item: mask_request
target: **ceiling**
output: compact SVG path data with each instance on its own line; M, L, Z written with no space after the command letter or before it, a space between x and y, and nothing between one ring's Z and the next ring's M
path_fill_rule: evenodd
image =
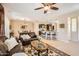
M36 8L42 6L42 4L40 3L4 3L2 4L5 8L6 6L9 12L11 17L16 18L22 18L23 19L24 18L28 20L29 21L42 21L55 20L56 17L65 13L71 12L79 9L79 3L57 3L56 6L60 8L59 9L58 11L53 10L49 10L47 14L45 14L44 15L43 10L33 10Z

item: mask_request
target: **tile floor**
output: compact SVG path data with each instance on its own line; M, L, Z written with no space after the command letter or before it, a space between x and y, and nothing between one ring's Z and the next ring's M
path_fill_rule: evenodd
M65 52L70 55L75 56L79 56L79 42L71 42L73 41L66 42L58 40L48 40L44 39L41 37L40 36L41 40L42 41L58 49L64 52Z

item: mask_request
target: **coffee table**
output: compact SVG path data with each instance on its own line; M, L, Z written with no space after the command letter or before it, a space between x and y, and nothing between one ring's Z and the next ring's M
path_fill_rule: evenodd
M46 52L48 56L48 48L47 44L44 43L40 41L36 40L34 41L32 41L31 44L31 50L33 47L36 51L37 49L38 55L39 57L40 55L40 53L45 52Z

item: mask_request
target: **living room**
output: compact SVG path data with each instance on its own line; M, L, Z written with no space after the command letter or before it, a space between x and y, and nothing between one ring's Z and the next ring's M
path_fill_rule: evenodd
M25 3L21 4L15 3L17 4L13 3L9 4L10 3L2 3L1 6L3 6L4 10L4 21L5 19L4 24L5 27L4 32L6 33L1 35L8 37L7 38L7 39L11 39L11 37L14 41L14 38L18 40L18 38L21 42L20 43L21 45L19 46L21 46L23 50L22 54L21 52L19 53L15 52L14 54L12 51L8 51L10 52L8 53L12 52L12 54L8 54L11 55L16 55L16 56L21 54L22 55L35 56L39 55L37 56L66 56L79 55L79 47L77 46L79 43L79 23L78 25L79 19L79 4L77 3L55 3L57 4L53 3L54 4L56 4L54 5L60 9L56 10L54 9L53 11L49 9L47 13L44 14L43 11L45 10L41 9L43 10L34 10L34 9L39 7L43 5L44 4L38 3ZM41 42L45 44L43 44L45 47L42 49L41 49L43 46L40 43ZM39 47L41 46L42 47L40 48L38 48L36 47L37 44ZM27 42L23 41L27 38ZM44 50L44 51L39 52L40 50ZM51 3L46 4L49 5L51 5ZM40 44L39 45L36 43L37 42L39 43ZM5 55L6 55L6 53L2 54ZM13 41L9 42L12 43ZM9 50L12 48L10 46L10 49ZM24 40L21 40L23 39L24 37ZM40 30L40 35L39 33ZM33 41L37 41L36 42L35 42ZM49 50L48 48L49 46Z

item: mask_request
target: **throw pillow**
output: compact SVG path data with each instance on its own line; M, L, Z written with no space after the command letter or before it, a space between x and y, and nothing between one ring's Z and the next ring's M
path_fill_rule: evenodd
M8 47L8 51L9 51L17 45L18 45L18 44L15 38L13 37L11 38L6 40L5 43Z
M28 34L24 35L26 34L20 36L24 39L22 40L27 40L31 38Z

